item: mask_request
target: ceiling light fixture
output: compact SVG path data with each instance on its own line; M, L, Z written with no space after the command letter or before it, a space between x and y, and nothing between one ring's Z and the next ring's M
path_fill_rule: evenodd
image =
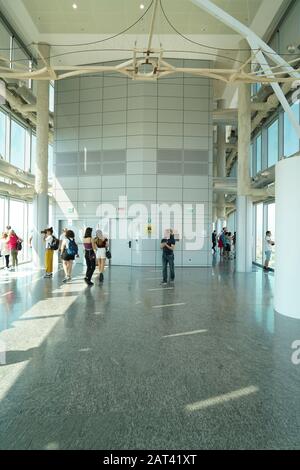
M140 4L140 8L142 11L145 7L145 5L144 4Z
M74 8L72 9L77 9L77 4L73 3L72 7Z

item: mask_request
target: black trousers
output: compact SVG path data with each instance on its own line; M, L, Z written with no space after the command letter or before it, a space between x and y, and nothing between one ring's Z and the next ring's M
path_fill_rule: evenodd
M168 269L167 267L169 263L170 271L170 280L173 281L174 281L175 277L174 258L174 254L169 255L163 254L162 258L163 270L163 281L166 282L167 282L168 276Z
M96 264L96 257L94 251L90 251L86 250L85 253L85 258L87 267L86 274L86 278L89 282L90 281L92 277L95 270Z
M9 265L9 261L10 255L5 255L6 266L8 269Z

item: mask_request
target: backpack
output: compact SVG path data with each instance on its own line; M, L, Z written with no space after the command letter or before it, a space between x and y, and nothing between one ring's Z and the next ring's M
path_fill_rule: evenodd
M56 237L52 236L52 241L50 245L50 249L53 250L58 250L59 246L59 241Z
M16 244L16 249L17 251L21 251L22 249L22 243L18 238L18 240Z
M66 252L68 256L77 256L78 252L78 247L74 239L68 239L69 241L68 247L66 248Z

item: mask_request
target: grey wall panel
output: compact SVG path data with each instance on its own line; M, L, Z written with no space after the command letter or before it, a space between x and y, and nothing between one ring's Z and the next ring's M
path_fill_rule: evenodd
M125 162L126 160L126 150L122 150L115 149L111 150L103 150L102 155L102 159L104 163L117 162Z
M149 212L153 204L203 204L205 228L210 238L210 219L212 212L212 120L210 114L212 107L211 80L180 74L150 83L133 81L114 73L107 73L59 81L56 88L55 131L55 176L53 180L54 197L58 200L55 211L56 220L69 218L69 211L72 206L79 218L95 218L100 202L113 204L118 207L118 197L127 195L129 207L135 203L144 205ZM199 252L187 251L185 240L179 242L176 247L176 264L207 265L211 262L209 238ZM160 240L139 239L139 254L135 253L133 262L137 265L161 263ZM175 64L197 67L210 65L200 61L169 60ZM157 215L152 214L153 222L161 237L163 228ZM195 222L195 214L191 211L185 219L190 230ZM179 227L181 222L176 218L173 223Z
M82 114L99 113L102 111L102 101L100 100L96 101L84 101L80 102L79 110L79 114L82 115Z
M209 152L205 150L187 150L185 149L183 153L183 157L185 162L202 162L204 163L209 161Z
M56 165L75 164L77 165L78 163L78 153L77 151L75 152L57 152L55 156L55 163Z
M208 177L209 171L209 167L207 164L203 163L186 163L185 161L184 166L184 174L187 175L203 175L201 176L207 175Z
M102 89L100 88L95 88L93 89L81 89L80 92L80 100L81 102L100 101L102 100Z
M63 116L59 116L55 113L54 123L54 127L56 131L56 132L62 129L63 128L69 128L78 127L79 123L79 114L73 115Z
M79 153L79 160L82 165L87 164L100 164L101 160L101 151L90 151L86 152L82 150Z
M78 165L56 165L54 168L54 172L57 178L58 177L77 176L78 174Z
M110 111L103 112L103 123L104 125L109 124L113 124L126 123L126 110L122 110L114 111L108 110Z
M115 163L103 163L102 168L102 174L105 175L117 175L121 174L126 173L126 163L122 163L119 162Z
M102 133L102 128L100 125L96 125L94 126L91 125L87 126L83 126L79 128L79 139L84 139L97 138L101 137Z
M80 77L80 90L90 89L94 89L95 90L99 88L102 90L103 84L103 79L102 75L98 76L90 76Z
M100 126L102 123L102 113L98 112L100 113L81 114L79 117L79 125L80 127L95 126Z
M157 164L157 174L161 174L180 175L182 174L182 163L164 162L160 162L160 160Z
M79 88L79 78L75 77L77 78L71 78L62 80L58 80L56 84L56 92L62 92L74 90L78 90Z
M160 161L165 162L181 162L183 157L182 150L167 148L169 149L162 149L158 148L157 153L157 159L160 163Z
M113 99L107 99L103 100L103 110L104 112L119 111L126 110L126 98L117 98Z
M79 101L79 88L78 90L74 90L62 92L56 94L56 106L61 104L70 103L78 103Z
M88 164L82 163L80 163L79 166L79 175L82 176L88 176L101 175L101 165L92 163L91 164L87 163Z

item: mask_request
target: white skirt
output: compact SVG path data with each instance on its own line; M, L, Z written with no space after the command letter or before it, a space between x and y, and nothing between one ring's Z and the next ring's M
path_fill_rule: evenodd
M99 259L106 259L106 248L97 248L96 254L96 258Z

